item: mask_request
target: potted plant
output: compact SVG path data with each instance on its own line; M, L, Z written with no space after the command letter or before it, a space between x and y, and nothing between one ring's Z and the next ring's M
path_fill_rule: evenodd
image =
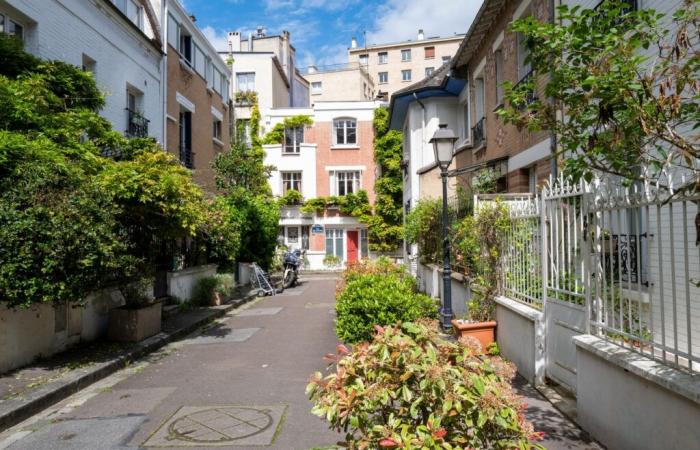
M154 300L151 294L153 287L153 278L144 278L118 287L125 301L123 306L110 311L108 329L108 336L111 340L123 342L137 342L161 332L162 303Z
M486 349L495 342L495 334L497 323L494 319L495 305L494 299L495 291L492 287L483 282L483 280L480 276L479 279L471 284L472 297L468 303L468 318L462 319L453 319L451 322L457 338L462 339L469 337L477 339L481 345L482 350Z

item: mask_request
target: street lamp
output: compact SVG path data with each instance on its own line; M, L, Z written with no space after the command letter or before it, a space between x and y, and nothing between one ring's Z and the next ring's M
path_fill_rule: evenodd
M451 327L451 321L454 315L452 310L451 295L451 269L449 248L448 225L447 187L448 173L448 169L452 161L454 152L454 144L457 139L457 137L451 129L447 128L447 124L440 124L438 129L433 136L430 141L433 145L436 161L441 170L443 194L442 202L443 242L443 303L440 313L440 319L443 330L449 330Z

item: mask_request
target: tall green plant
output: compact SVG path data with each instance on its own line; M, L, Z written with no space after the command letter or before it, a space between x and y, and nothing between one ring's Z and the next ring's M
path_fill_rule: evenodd
M440 200L436 199L422 199L411 210L407 216L404 229L406 241L410 244L417 244L420 257L424 263L436 263L441 260L442 254L442 204Z

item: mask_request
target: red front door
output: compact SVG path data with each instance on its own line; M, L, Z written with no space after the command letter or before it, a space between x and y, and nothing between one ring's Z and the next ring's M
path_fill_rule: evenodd
M347 262L354 262L358 261L358 231L347 231Z

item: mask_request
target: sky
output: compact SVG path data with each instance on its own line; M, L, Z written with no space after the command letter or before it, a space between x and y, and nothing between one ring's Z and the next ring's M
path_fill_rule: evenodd
M439 36L443 37L466 32L483 0L281 0L180 0L190 14L195 15L199 27L218 50L226 50L226 36L228 31L241 31L245 38L259 26L263 26L268 34L278 34L286 28L291 34L291 40L297 52L297 65L301 67L347 62L347 50L354 35L361 47L364 43L364 31L368 45L416 39L418 29L423 29L426 37Z

